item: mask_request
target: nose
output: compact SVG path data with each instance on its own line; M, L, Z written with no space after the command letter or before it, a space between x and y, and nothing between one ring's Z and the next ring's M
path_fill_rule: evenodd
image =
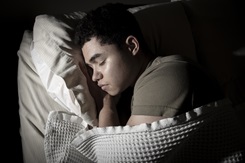
M102 76L101 72L100 72L96 70L93 71L92 80L95 82L99 81L102 77Z

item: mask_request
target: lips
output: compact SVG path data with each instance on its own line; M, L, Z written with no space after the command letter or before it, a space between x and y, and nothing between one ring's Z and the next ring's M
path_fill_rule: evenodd
M105 91L106 91L107 86L105 85L100 88Z
M100 87L102 87L106 84L102 84L98 83L99 88Z
M99 82L98 86L103 90L105 90L105 89L107 86L107 84L100 84Z

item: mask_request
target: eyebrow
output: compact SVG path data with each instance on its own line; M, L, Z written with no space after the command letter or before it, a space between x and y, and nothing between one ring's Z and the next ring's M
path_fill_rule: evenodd
M94 63L96 59L97 58L101 56L101 54L99 53L97 53L93 55L89 60L90 63Z

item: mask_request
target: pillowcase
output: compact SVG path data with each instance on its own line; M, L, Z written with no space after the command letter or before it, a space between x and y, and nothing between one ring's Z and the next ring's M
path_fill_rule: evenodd
M42 163L46 162L45 157L43 143L44 136L45 126L49 112L54 111L66 111L66 109L53 100L44 87L42 81L41 81L31 57L30 49L31 43L33 39L33 32L30 30L25 30L23 34L22 40L18 52L18 72L17 77L18 89L17 87L18 94L18 98L19 110L18 108L20 124L19 130L22 149L23 158L24 162L38 162Z
M44 86L51 97L57 102L69 111L74 113L85 120L88 123L92 125L97 125L96 113L96 109L94 100L89 91L86 78L79 65L84 65L79 46L75 45L73 41L74 29L77 22L84 16L84 12L75 12L67 15L51 16L53 15L40 15L36 17L33 29L33 41L31 47L31 53L33 61L38 73L41 80Z

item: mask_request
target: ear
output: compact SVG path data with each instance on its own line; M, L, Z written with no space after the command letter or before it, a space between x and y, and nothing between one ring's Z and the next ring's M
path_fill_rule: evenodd
M138 53L139 49L139 43L136 37L135 37L131 35L129 36L128 36L126 40L126 44L128 48L128 50L133 54L131 55L136 55Z

